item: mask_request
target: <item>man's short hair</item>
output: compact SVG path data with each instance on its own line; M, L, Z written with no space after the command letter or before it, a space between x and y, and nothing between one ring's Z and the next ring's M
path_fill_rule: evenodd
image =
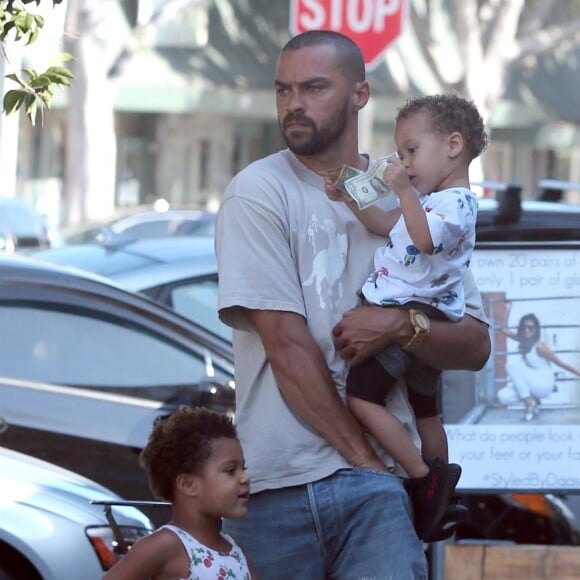
M327 45L333 46L337 54L344 76L354 82L361 82L365 80L365 65L363 56L357 44L348 37L338 32L326 30L310 30L293 37L283 47L282 52L289 51L293 51L308 47Z

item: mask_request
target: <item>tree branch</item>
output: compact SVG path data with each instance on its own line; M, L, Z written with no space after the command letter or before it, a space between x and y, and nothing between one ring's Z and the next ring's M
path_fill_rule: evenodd
M482 32L478 17L478 11L477 0L451 0L451 15L453 27L457 35L459 50L461 54L464 68L464 77L465 91L470 95L477 94L472 85L472 76L481 74L481 65L483 60L482 45Z
M438 83L442 88L448 86L442 75L439 66L432 53L431 48L434 42L432 38L430 25L431 13L428 9L424 18L420 16L411 2L410 18L412 27L418 40L418 45L422 55L432 73L435 77Z
M511 58L511 62L522 60L525 56L532 55L538 56L546 53L554 48L564 40L573 39L577 42L580 38L580 19L576 19L563 25L557 25L536 31L526 37L519 39L514 48L514 52Z
M164 23L171 20L171 16L184 7L190 4L204 3L207 0L165 0L151 16L149 20L145 23L136 27L133 32L128 43L119 54L110 68L109 78L113 79L121 74L124 65L135 53L142 45L142 39L146 37L148 33Z
M484 62L493 64L510 60L510 54L514 52L516 45L515 41L510 42L506 47L506 39L515 39L516 37L519 20L525 5L525 0L511 0L502 2L498 9L495 11L494 22L491 27L488 41L484 56Z

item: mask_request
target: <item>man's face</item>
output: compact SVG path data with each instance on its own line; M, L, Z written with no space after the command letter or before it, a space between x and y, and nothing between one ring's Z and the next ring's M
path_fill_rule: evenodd
M279 59L275 79L277 115L283 137L291 151L300 156L313 156L325 152L340 140L349 122L350 89L347 82L337 64L337 60L333 47L328 45L307 47L294 51L283 51Z

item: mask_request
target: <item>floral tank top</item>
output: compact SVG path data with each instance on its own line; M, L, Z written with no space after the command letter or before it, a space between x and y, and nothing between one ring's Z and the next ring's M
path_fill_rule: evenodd
M233 538L224 532L221 536L233 546L229 553L218 552L202 544L187 532L174 525L164 525L160 529L168 529L175 533L181 541L190 559L190 569L189 576L181 580L250 580L251 578L247 561L241 549L233 539Z

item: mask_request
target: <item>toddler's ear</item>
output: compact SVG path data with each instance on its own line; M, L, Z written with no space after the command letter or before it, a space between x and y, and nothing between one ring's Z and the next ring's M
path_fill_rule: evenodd
M464 149L464 141L463 136L460 132L456 131L448 135L447 141L448 151L448 155L450 159L454 159L461 155Z

